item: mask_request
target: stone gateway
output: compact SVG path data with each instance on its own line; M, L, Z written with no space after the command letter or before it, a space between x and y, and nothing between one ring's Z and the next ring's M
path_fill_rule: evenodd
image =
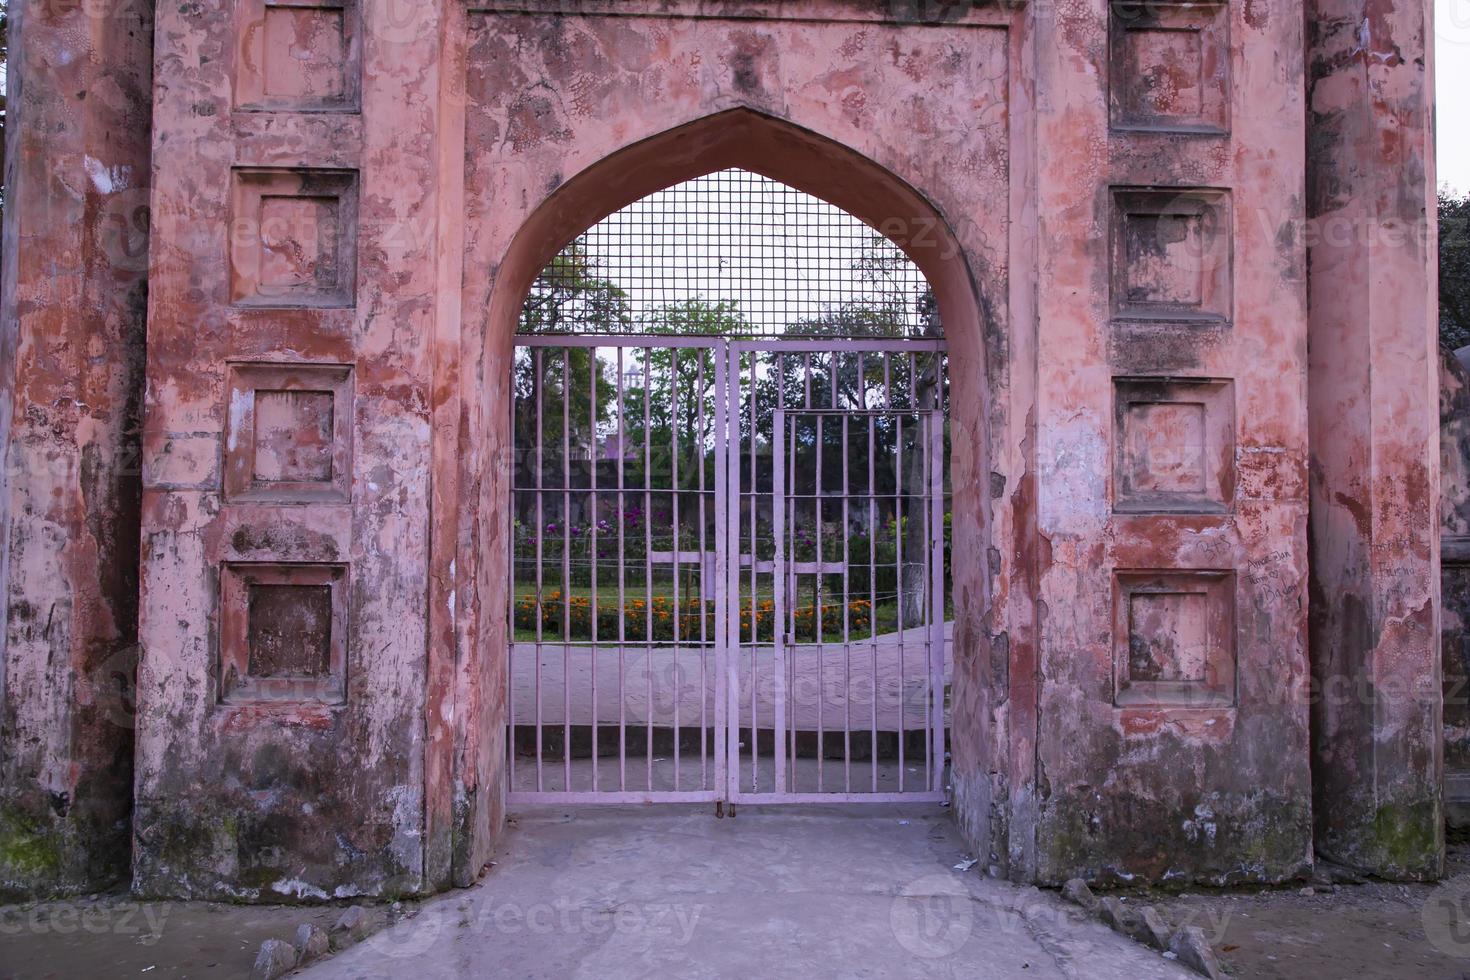
M924 273L948 342L953 604L946 795L983 868L1017 881L1273 882L1297 876L1319 855L1390 878L1436 878L1443 860L1437 319L1430 6L1414 2L758 0L200 0L181 3L12 1L0 353L5 612L0 729L0 891L63 894L130 879L137 894L268 902L427 893L473 882L498 845L508 796L512 404L517 321L533 281L561 249L606 216L665 187L733 167L830 201L893 241Z

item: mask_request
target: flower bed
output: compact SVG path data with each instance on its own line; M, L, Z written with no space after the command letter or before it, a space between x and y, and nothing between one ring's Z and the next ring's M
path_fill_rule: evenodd
M713 639L715 628L715 605L713 601L655 596L651 599L626 597L620 610L616 599L600 598L596 605L596 640L617 641L621 618L622 636L629 641L672 641L677 636L683 640ZM559 589L544 593L538 603L536 595L523 595L516 600L514 626L518 632L535 633L539 621L542 636L549 641L564 638L584 641L594 639L592 625L594 612L592 597L575 595L565 600ZM845 611L849 634L868 633L873 621L871 602L859 599L845 603L823 603L819 611L813 603L798 606L788 612L790 623L787 633L798 643L818 640L818 620L823 641L841 639ZM763 599L756 602L746 599L740 605L741 639L750 642L753 628L761 641L773 640L777 613L772 599Z

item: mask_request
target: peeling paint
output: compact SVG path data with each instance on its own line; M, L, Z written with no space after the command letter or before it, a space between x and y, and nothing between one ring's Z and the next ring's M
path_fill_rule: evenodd
M1259 3L1156 10L1129 26L1108 18L1108 5L1065 4L1050 17L1000 5L921 25L842 0L784 7L722 0L632 0L639 18L578 9L486 15L441 2L369 45L371 6L264 8L248 28L225 0L203 0L103 39L68 19L16 21L18 118L85 123L10 127L8 160L21 194L5 216L7 540L0 888L77 890L124 874L130 804L134 887L140 894L289 901L420 893L474 880L496 846L504 817L504 451L511 323L539 265L608 209L712 167L750 165L896 232L936 285L952 344L956 575L953 789L957 820L992 872L1020 879L1230 883L1291 878L1321 850L1387 874L1437 874L1441 729L1435 642L1440 633L1430 252L1309 243L1314 223L1433 222L1424 8L1375 8L1318 0L1306 19ZM282 698L236 702L239 678L286 664L321 677ZM144 208L148 264L117 250ZM136 733L112 721L137 691ZM1329 704L1322 689L1364 692Z

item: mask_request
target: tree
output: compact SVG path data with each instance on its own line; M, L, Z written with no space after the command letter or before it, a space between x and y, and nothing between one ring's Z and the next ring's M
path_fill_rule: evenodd
M608 365L599 361L591 347L563 348L518 349L514 364L515 438L520 467L542 466L544 479L556 479L559 472L570 479L573 458L563 459L562 445L565 440L570 456L586 458L589 466L596 463L600 430L610 421L615 392ZM598 277L596 265L579 239L558 254L535 281L522 308L518 332L525 334L612 334L625 332L634 321L625 291L609 280ZM531 486L537 481L534 470L521 473L520 486ZM539 426L542 450L539 460L534 459Z
M706 466L706 486L713 486L712 445L709 438L715 426L715 366L708 348L673 348L654 346L647 352L648 433L643 428L644 373L642 361L633 366L625 395L625 432L629 444L641 447L648 441L654 484L668 486L674 471L674 437L677 430L679 486L686 488L697 486L699 465ZM737 339L751 336L754 330L733 301L710 302L699 296L659 307L643 318L639 329L648 335L709 336ZM642 474L641 453L635 469Z
M633 325L633 319L626 292L609 279L598 277L597 261L588 254L584 238L579 238L556 255L536 279L523 304L518 332L526 334L561 333L624 333Z
M1440 344L1451 352L1470 343L1470 195L1459 195L1447 189L1442 189L1439 198L1439 330Z

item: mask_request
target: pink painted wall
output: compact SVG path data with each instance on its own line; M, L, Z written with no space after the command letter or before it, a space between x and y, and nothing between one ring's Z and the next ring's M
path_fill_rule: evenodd
M1035 9L1038 101L1038 372L1035 434L1039 707L1035 796L1037 873L1052 881L1082 869L1099 878L1227 881L1287 878L1311 862L1306 685L1306 325L1302 182L1306 146L1300 10L1254 4L1141 11L1094 4ZM1136 466L1133 429L1165 424L1155 436L1176 453L1149 464L1166 490L1173 465L1187 469L1188 481L1132 504L1115 475ZM1196 46L1168 56L1195 60L1190 91L1173 91L1148 39L1182 27L1196 31ZM1154 378L1169 378L1178 419L1119 406L1155 398ZM1147 686L1160 666L1189 682ZM1146 688L1135 698L1132 676L1138 666Z
M440 3L283 6L261 0L207 0L159 11L155 57L134 876L140 892L266 900L425 891L476 879L503 824L507 386L512 323L531 276L565 241L606 213L668 183L727 166L746 166L820 195L895 233L936 286L952 350L957 610L952 783L957 819L991 871L1023 880L1282 880L1309 864L1316 834L1370 843L1344 851L1393 874L1430 871L1437 852L1437 693L1400 701L1388 716L1312 708L1311 674L1436 682L1434 496L1413 489L1434 476L1429 252L1345 248L1308 254L1308 216L1362 206L1365 222L1419 213L1430 191L1425 70L1410 59L1373 66L1332 56L1347 33L1302 36L1302 11L1254 4L1135 8L1102 3L932 10L935 22L913 23L909 3L548 2L557 15ZM1370 607L1381 638L1365 646L1341 629L1340 589ZM1382 15L1401 50L1423 51L1419 7ZM1314 655L1308 648L1308 517L1315 530ZM29 409L60 389L22 357L15 364L47 390L15 397ZM11 642L6 687L42 660ZM1309 710L1333 732L1310 769ZM74 581L26 577L39 596L64 594ZM1390 763L1387 778L1370 784L1365 757ZM33 535L45 522L23 511L11 528ZM1413 737L1393 747L1383 735L1402 720ZM1375 141L1389 117L1404 142ZM282 666L282 645L311 655Z
M425 797L443 788L428 762L430 700L454 651L441 630L447 596L431 592L453 558L440 554L436 515L435 440L442 430L441 269L458 187L441 176L441 149L453 143L441 92L453 3L405 10L355 2L291 13L298 41L330 35L341 60L305 58L294 73L271 73L250 42L282 12L260 3L204 2L159 10L143 519L143 588L134 874L140 892L274 901L422 891L446 883L447 835ZM290 641L321 646L309 677L282 679L259 657L262 629L298 629ZM297 413L298 446L281 446L266 405L273 400ZM304 468L280 463L329 431L337 452ZM251 617L267 589L275 610L297 609L268 623ZM332 405L284 396L291 391L331 392Z
M18 0L10 4L3 269L0 291L0 411L4 466L0 477L1 575L8 613L0 649L0 895L76 893L109 886L128 874L138 582L139 434L148 237L152 22L150 4L90 5Z
M1309 4L1309 155L1307 199L1312 245L1310 253L1312 614L1315 841L1319 852L1341 861L1404 877L1437 877L1443 862L1441 695L1439 654L1440 554L1437 311L1431 14L1424 4L1317 1Z

